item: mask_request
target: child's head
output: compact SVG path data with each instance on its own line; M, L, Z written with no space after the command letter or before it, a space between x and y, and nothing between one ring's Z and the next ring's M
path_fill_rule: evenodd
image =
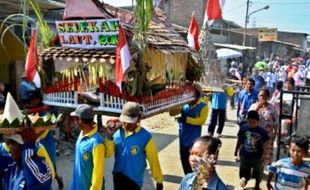
M283 81L278 81L276 85L276 89L279 91L283 89Z
M247 115L248 124L250 127L251 128L256 128L259 124L259 115L257 111L251 110L253 111L249 111Z
M294 165L298 165L302 163L303 161L303 157L307 154L309 146L309 141L307 137L303 136L294 136L291 141L290 148L290 154L291 160Z
M220 148L222 143L220 139L212 137L213 136L203 136L198 138L197 138L193 145L191 150L190 153L189 161L192 169L194 171L197 161L206 151L207 155L211 156L216 160L218 155L219 149Z
M294 90L295 86L295 82L294 78L290 77L288 78L287 78L285 82L285 86L286 90Z

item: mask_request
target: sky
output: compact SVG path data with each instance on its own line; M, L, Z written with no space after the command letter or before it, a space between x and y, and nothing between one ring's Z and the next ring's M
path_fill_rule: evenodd
M276 28L281 31L297 32L306 33L310 35L310 0L251 0L249 10L249 14L254 11L266 6L269 5L269 9L260 11L251 15L249 21L248 28L254 27L261 27ZM223 17L224 19L233 21L238 24L244 27L246 10L246 4L247 0L225 0L225 5L223 11ZM102 0L106 3L116 6L123 6L132 4L132 0Z

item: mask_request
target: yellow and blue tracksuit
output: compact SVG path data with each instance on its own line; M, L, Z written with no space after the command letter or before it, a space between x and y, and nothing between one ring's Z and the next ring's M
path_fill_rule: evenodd
M201 135L202 126L205 122L207 118L208 114L208 107L207 103L201 100L199 100L196 104L191 107L187 104L182 107L181 118L180 122L179 123L179 138L180 146L183 147L190 149L192 146L196 138L200 137Z
M74 163L73 178L70 185L70 190L104 190L104 158L112 156L113 152L114 143L107 139L103 139L101 135L97 131L97 126L93 126L95 127L88 133L83 136L83 133L81 132L77 140L75 150L75 158Z
M41 148L41 153L45 151L46 156L47 154L43 146L42 150L42 146L35 143L28 143L22 145L22 159L20 163L13 159L10 154L6 154L4 151L0 156L0 171L2 186L2 190L47 190L51 189L51 185L53 176L53 170L45 159L44 157L40 157L37 152L39 152Z
M194 105L190 107L191 106L187 104L182 106L181 117L179 121L179 137L180 151L180 155L182 166L185 175L186 174L193 172L189 163L189 151L197 138L201 136L202 126L205 122L208 114L208 104L200 99Z
M8 155L9 153L9 148L6 144L6 142L5 144L4 142L0 144L0 155Z
M53 132L50 130L45 130L47 131L43 132L39 138L39 143L43 145L45 148L54 166L56 166L56 145L55 140L53 136Z
M40 158L44 158L44 159L48 165L51 169L52 173L52 177L54 180L55 176L55 173L54 166L51 159L50 159L49 155L47 151L43 145L39 143L36 143L36 152L37 156L42 157ZM4 142L0 144L0 155L10 155L9 150L9 148L5 142Z
M152 173L154 180L158 183L162 183L163 179L162 172L160 167L156 145L154 140L149 132L143 128L139 124L135 131L131 133L127 131L123 128L119 129L114 135L115 149L115 162L114 166L113 173L114 174L119 172L126 176L133 181L139 186L142 187L143 183L144 174L146 166L146 159L148 160Z

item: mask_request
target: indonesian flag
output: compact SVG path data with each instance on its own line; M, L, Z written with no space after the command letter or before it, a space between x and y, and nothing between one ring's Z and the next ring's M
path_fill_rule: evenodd
M34 83L37 88L41 88L41 81L37 68L38 63L39 65L39 60L38 53L36 35L36 30L34 29L32 29L31 35L31 39L27 55L25 68L26 72L26 77L28 81L32 81Z
M119 36L118 43L116 51L116 57L115 76L115 81L117 85L121 88L121 84L123 80L124 82L124 74L126 70L130 65L131 56L130 53L127 41L124 30L123 29L120 24L119 29Z
M223 18L222 17L222 10L225 3L225 0L207 0L206 9L204 19L204 23L207 22L208 22L208 25L211 25L215 19L216 20Z
M188 41L188 46L194 50L198 51L199 49L198 37L199 35L199 26L194 16L194 11L191 18L191 20L189 28L187 37Z

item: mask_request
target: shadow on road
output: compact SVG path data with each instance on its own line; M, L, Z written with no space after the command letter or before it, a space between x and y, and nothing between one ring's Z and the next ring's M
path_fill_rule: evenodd
M238 137L231 135L222 135L221 138L230 139L236 139Z
M182 180L182 177L173 175L164 175L164 181L172 183L180 184Z
M160 152L162 150L176 139L179 137L177 135L173 135L160 133L152 133L152 135L154 139L157 146L158 152Z
M228 166L239 167L239 163L234 161L222 160L218 160L217 162L217 166L218 165Z

